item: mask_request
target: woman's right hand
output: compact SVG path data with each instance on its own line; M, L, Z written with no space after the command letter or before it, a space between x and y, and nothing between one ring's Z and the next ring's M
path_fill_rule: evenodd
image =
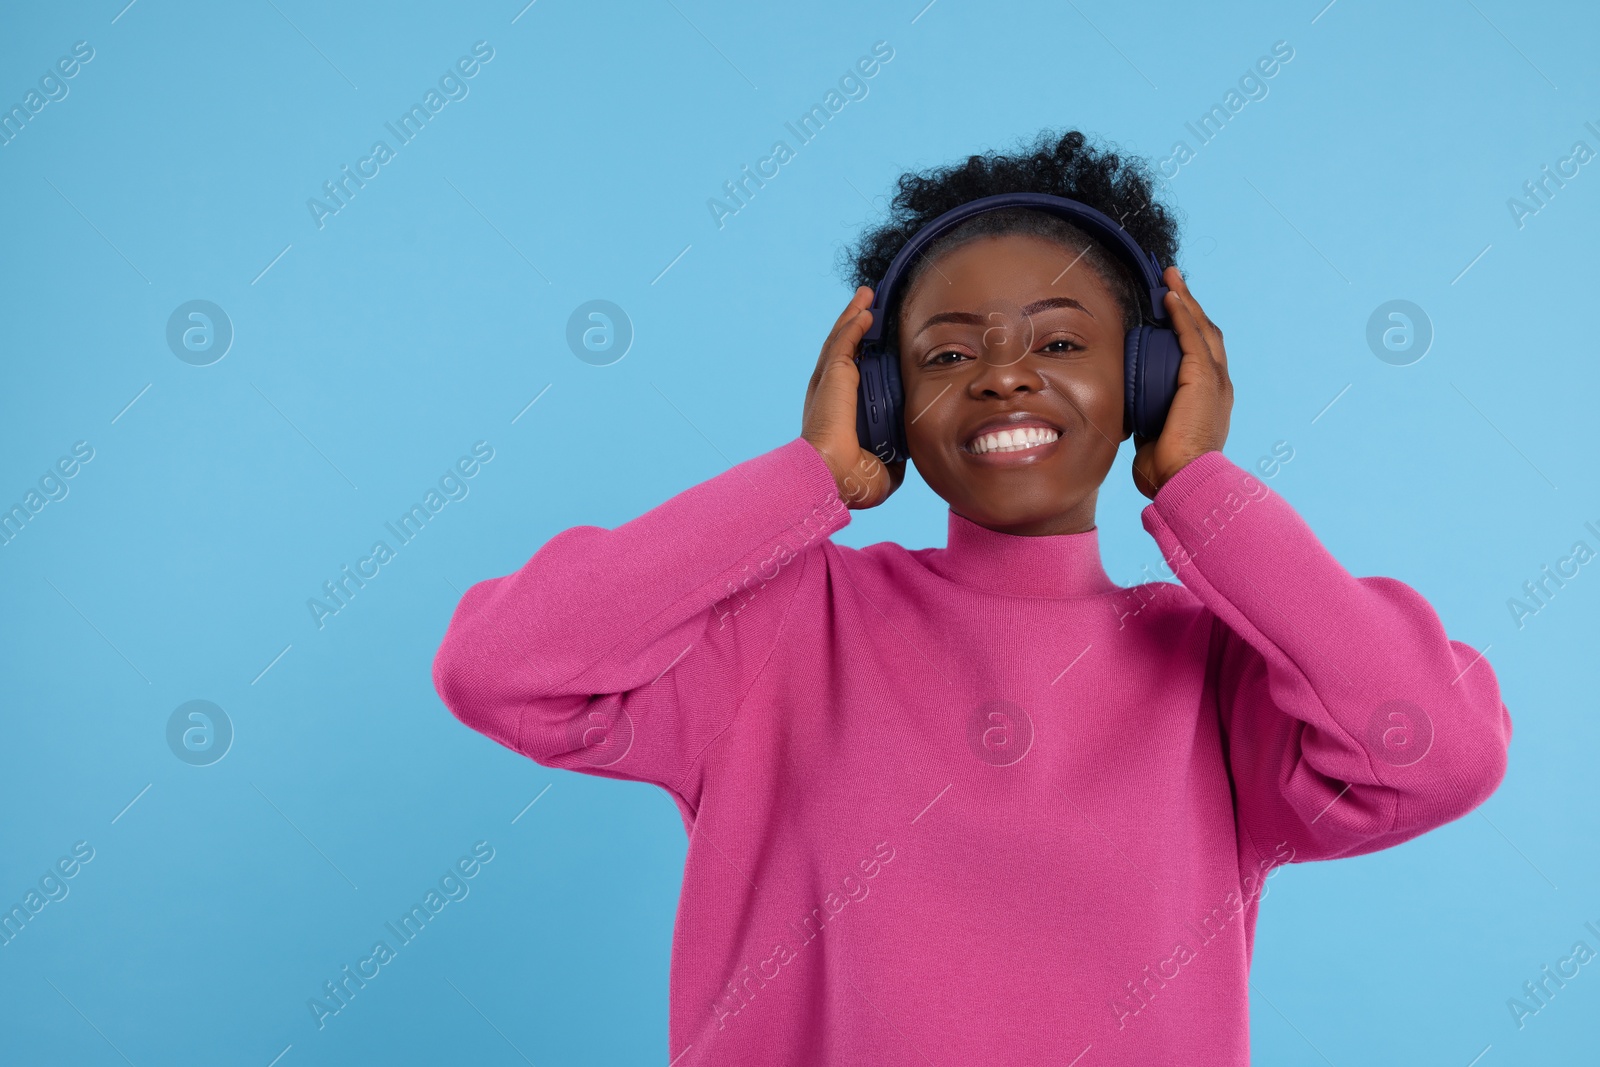
M903 482L905 463L903 459L887 465L860 444L857 429L859 374L857 366L859 342L873 320L868 308L874 296L871 287L859 287L835 323L822 349L805 397L801 436L815 447L833 473L840 496L850 509L866 509L882 503Z

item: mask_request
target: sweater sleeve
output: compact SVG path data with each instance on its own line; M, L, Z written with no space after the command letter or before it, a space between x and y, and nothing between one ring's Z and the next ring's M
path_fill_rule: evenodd
M1403 842L1472 811L1497 788L1505 773L1512 727L1491 667L1472 647L1448 638L1437 615L1422 596L1402 582L1382 577L1354 578L1334 559L1285 500L1216 451L1192 460L1164 485L1142 516L1181 581L1214 616L1209 668L1233 785L1241 846L1250 845L1261 859L1304 861L1365 854Z
M433 664L433 681L442 701L461 722L545 766L657 784L696 809L699 789L686 781L702 750L733 720L742 699L777 643L784 619L818 544L851 520L826 462L810 443L799 437L688 489L614 530L579 525L551 537L518 571L471 585L455 609Z

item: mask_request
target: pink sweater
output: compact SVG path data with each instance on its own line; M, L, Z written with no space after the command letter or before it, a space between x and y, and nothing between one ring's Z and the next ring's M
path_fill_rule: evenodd
M551 538L518 572L474 584L457 607L434 664L436 691L461 722L547 767L658 784L676 801L690 839L671 955L668 1057L674 1065L1245 1065L1248 1061L1248 973L1258 901L1273 866L1387 849L1469 812L1492 793L1505 773L1511 725L1490 666L1470 646L1449 640L1429 603L1402 582L1350 576L1282 498L1216 451L1189 463L1143 512L1143 523L1182 582L1116 587L1102 568L1096 532L1031 538L994 532L949 512L947 548L909 550L890 541L852 550L829 539L851 520L821 455L801 437L688 489L615 530L579 525Z

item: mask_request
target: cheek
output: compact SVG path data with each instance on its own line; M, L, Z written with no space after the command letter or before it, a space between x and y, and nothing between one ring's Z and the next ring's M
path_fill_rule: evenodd
M1097 361L1094 366L1081 368L1078 373L1056 375L1050 383L1084 416L1114 441L1120 436L1124 407L1124 390L1123 371L1119 352L1118 360Z
M955 433L955 423L959 416L958 386L941 382L936 387L927 382L920 382L903 374L904 417L907 440L915 452L922 446L932 448Z

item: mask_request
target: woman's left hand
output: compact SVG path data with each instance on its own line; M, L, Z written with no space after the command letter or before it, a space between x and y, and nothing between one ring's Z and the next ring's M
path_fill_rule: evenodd
M1154 440L1135 436L1134 480L1141 493L1152 500L1167 481L1192 460L1206 452L1220 451L1227 437L1233 396L1221 330L1206 316L1175 266L1168 266L1162 277L1169 290L1165 302L1182 351L1176 392L1160 435Z

